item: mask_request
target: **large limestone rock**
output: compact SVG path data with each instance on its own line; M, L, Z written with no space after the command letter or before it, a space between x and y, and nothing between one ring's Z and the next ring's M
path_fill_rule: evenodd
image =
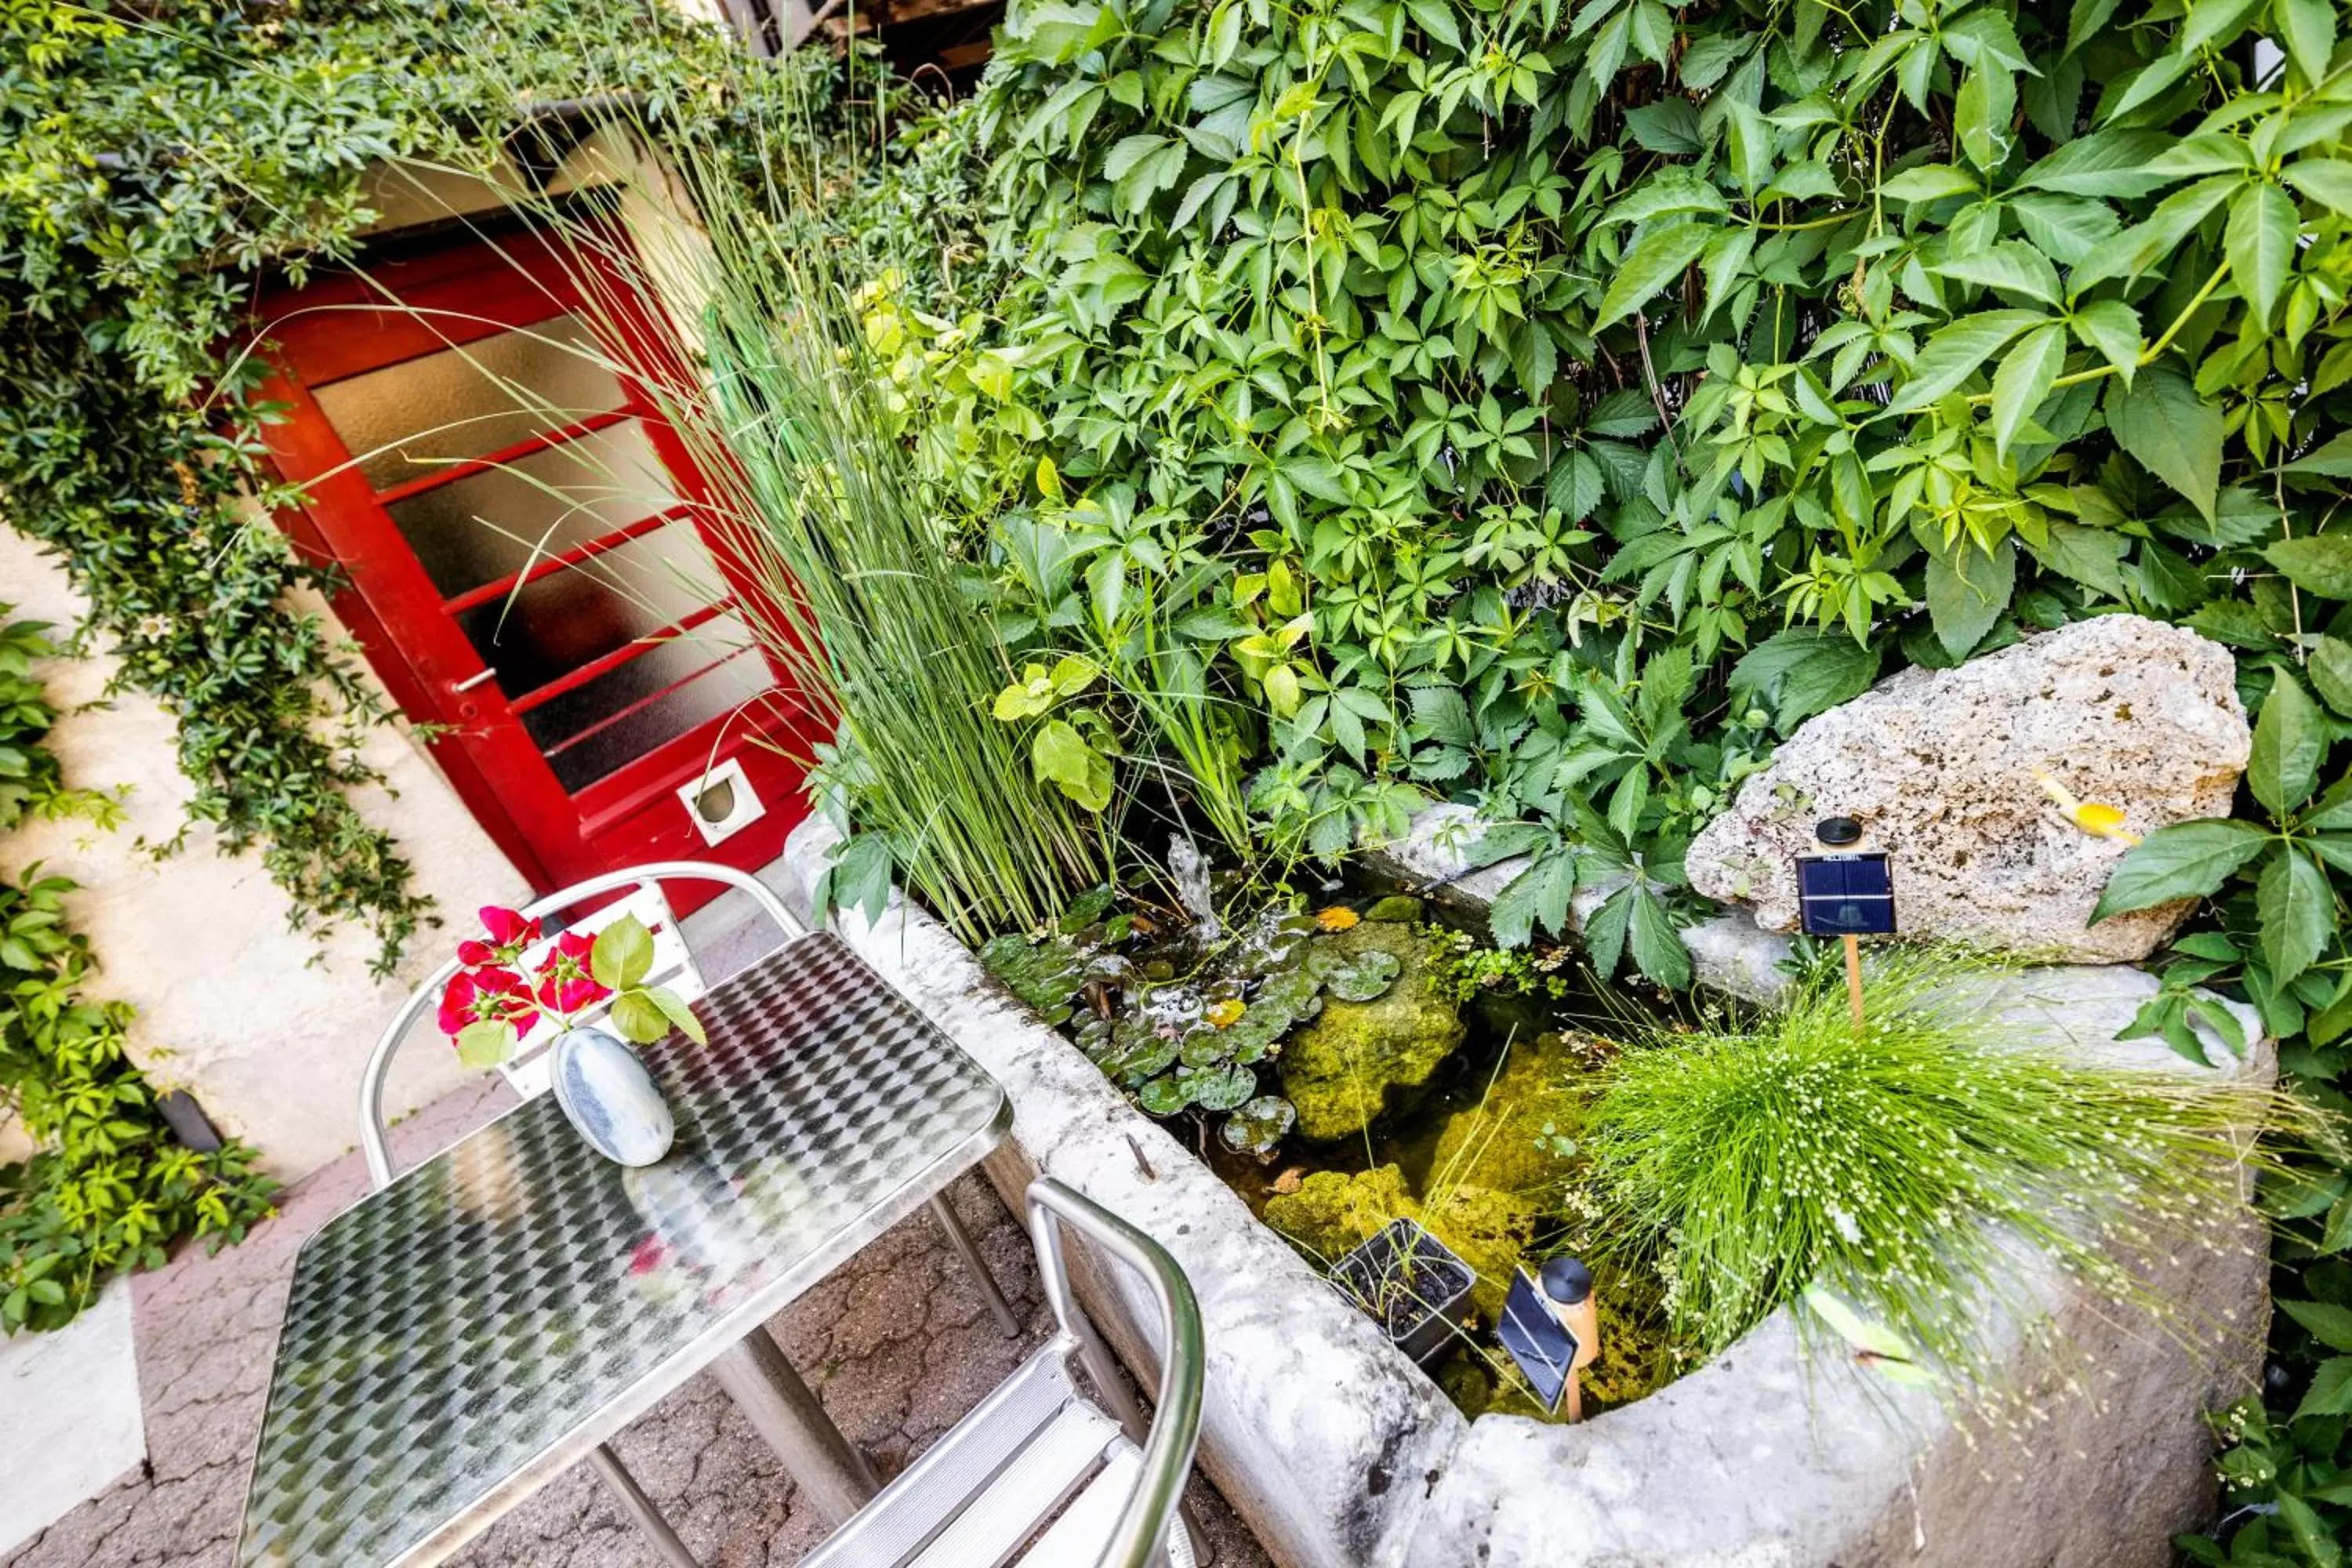
M2127 845L2085 833L2063 817L2034 777L2042 770L2079 798L2121 807L2128 828L2141 834L2179 820L2227 814L2252 742L2227 650L2189 630L2121 614L2078 622L1949 670L1908 669L1800 728L1692 846L1686 866L1694 889L1713 899L1752 902L1759 926L1790 931L1799 920L1792 858L1814 850L1813 824L1827 816L1853 816L1894 858L1897 915L1903 931L2075 963L2141 960L2172 935L2189 907L2176 903L2087 925L2099 894Z

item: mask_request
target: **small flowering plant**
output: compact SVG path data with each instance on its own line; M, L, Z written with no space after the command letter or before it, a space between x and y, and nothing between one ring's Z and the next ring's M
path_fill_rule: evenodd
M438 1026L452 1040L464 1065L483 1069L509 1060L520 1038L546 1016L569 1030L595 1009L608 1007L611 1026L630 1040L644 1043L660 1039L675 1026L700 1044L706 1035L684 1000L668 989L643 984L656 956L651 931L640 921L625 914L592 938L578 931L562 931L541 952L536 966L525 972L524 955L545 942L541 923L513 910L492 906L479 910L485 934L458 944L459 969L445 987L438 1011Z

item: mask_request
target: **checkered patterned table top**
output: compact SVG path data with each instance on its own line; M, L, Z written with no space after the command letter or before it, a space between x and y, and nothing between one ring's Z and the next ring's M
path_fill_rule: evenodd
M703 1047L674 1036L643 1053L677 1117L677 1142L659 1165L626 1171L594 1153L570 1127L551 1094L538 1097L339 1214L304 1245L295 1269L238 1549L238 1564L360 1568L436 1562L535 1487L568 1466L977 1162L1004 1136L1011 1112L1000 1086L835 936L804 936L716 988L697 1007L710 1037Z

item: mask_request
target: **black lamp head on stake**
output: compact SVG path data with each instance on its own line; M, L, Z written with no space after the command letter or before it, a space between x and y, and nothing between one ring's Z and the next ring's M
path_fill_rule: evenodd
M1578 1259L1563 1256L1551 1258L1540 1267L1540 1281L1546 1295L1553 1301L1565 1305L1576 1305L1586 1300L1591 1292L1593 1280L1591 1269Z
M1822 819L1816 825L1815 837L1822 845L1834 848L1843 848L1858 843L1863 837L1863 826L1854 817L1833 816Z

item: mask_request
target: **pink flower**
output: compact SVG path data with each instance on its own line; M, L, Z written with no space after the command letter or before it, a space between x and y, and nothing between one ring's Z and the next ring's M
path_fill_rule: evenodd
M594 944L593 938L573 930L560 934L534 977L533 994L541 1008L562 1015L572 1015L612 995L611 990L593 978L589 966Z
M510 970L488 967L456 973L446 986L438 1006L437 1022L443 1032L454 1038L471 1024L487 1021L509 1023L520 1032L528 1032L539 1016L520 977Z
M541 923L536 919L526 919L520 911L499 906L485 906L478 910L488 940L468 939L458 943L459 961L471 968L491 963L509 965L518 963L523 952L542 939Z

